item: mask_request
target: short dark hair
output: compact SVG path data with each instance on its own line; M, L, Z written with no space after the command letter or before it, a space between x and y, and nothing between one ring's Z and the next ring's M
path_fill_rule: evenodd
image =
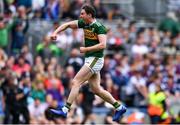
M85 4L87 5L85 5L81 8L84 9L87 14L91 14L93 19L94 18L96 17L96 12L93 6L89 5Z

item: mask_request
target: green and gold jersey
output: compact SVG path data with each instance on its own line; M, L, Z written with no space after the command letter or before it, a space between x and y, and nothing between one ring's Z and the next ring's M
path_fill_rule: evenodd
M98 36L100 34L106 34L107 32L107 30L100 22L96 21L95 22L91 24L87 24L81 19L79 19L78 22L78 26L79 28L83 28L84 32L85 43L85 47L88 47L93 46L99 43ZM103 57L103 49L101 49L97 51L93 51L85 53L85 57Z

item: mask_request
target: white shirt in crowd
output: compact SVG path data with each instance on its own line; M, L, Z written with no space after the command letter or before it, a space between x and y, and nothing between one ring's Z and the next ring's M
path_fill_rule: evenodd
M132 46L132 53L135 54L140 54L141 55L149 53L147 52L149 51L147 46L142 44L143 45L138 45L136 44Z

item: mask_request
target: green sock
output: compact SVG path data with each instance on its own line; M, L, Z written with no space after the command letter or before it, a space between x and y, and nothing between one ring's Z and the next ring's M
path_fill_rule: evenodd
M120 105L120 103L119 102L115 102L113 105L116 110Z
M72 104L67 102L65 106L65 108L66 106L69 110Z

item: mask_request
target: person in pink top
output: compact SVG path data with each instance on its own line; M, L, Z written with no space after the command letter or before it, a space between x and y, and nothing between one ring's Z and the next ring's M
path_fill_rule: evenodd
M12 70L16 72L16 74L20 77L21 76L23 72L29 72L31 68L31 66L27 63L26 62L23 56L19 56L18 60L17 58L17 63L14 64L12 68Z

